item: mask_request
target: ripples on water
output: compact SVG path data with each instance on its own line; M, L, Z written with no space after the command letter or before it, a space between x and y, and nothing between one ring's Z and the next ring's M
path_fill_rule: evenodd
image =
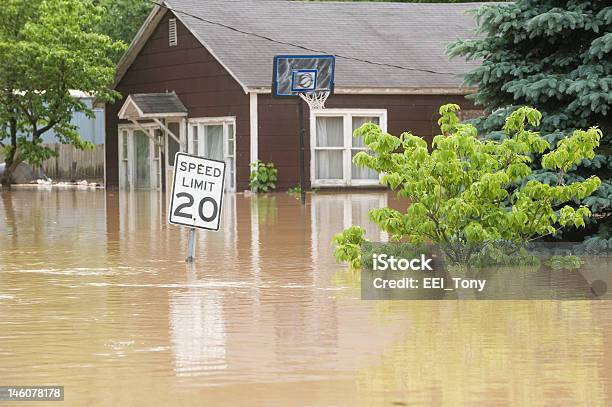
M196 266L184 264L187 231L166 224L166 197L159 193L16 189L0 196L0 385L57 384L65 386L65 405L283 405L339 406L372 405L610 405L612 318L610 302L494 301L360 301L355 275L333 262L331 236L351 224L365 225L371 240L384 239L367 220L367 210L384 205L399 206L387 193L313 194L305 208L285 193L259 197L228 195L224 201L222 233L198 232Z

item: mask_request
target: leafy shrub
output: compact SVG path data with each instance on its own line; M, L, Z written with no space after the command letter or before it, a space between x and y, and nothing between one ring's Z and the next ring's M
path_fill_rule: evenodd
M277 170L272 162L265 163L259 160L255 163L251 163L250 186L252 191L256 193L261 192L268 192L275 189L276 185L278 172Z
M353 159L354 164L367 167L384 174L380 181L412 203L405 213L389 208L372 209L369 213L370 219L395 240L405 239L410 242L432 242L438 244L452 263L467 264L487 246L503 240L518 245L543 236L554 234L561 228L566 226L583 227L591 212L584 206L575 209L567 204L591 195L600 185L599 177L593 176L583 181L553 186L528 178L531 173L530 164L534 156L543 154L541 162L544 167L562 174L583 158L592 158L602 136L601 132L596 126L586 131L576 130L573 135L559 142L556 149L542 154L551 148L548 142L526 126L537 127L542 115L534 108L520 107L507 118L503 127L507 136L503 141L479 140L474 125L459 123L456 113L460 107L451 103L441 107L439 123L442 134L435 137L430 152L424 139L405 132L399 138L383 132L378 125L369 123L356 130L354 135L361 137L371 152L359 152ZM359 263L354 256L356 241L364 235L352 228L333 239L338 245L335 255L338 260Z
M349 263L352 268L360 268L362 259L361 254L361 247L366 241L364 237L365 233L365 230L357 226L352 226L342 232L337 234L333 237L332 242L337 244L334 253L334 255L338 261Z
M288 194L293 196L299 199L299 198L301 194L301 187L299 186L293 186L295 187L290 187L287 192Z

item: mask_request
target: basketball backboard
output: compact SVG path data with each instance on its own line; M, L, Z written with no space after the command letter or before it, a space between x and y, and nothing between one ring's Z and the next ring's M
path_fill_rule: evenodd
M294 97L300 94L309 94L323 92L333 93L334 79L335 56L329 55L279 55L274 57L273 80L273 85L272 95L279 97Z

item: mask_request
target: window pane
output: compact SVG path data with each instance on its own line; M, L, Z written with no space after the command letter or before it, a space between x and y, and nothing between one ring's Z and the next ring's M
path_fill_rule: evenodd
M232 124L228 124L227 127L228 134L227 135L227 155L230 156L234 157L234 148L235 150L234 143L235 138L234 131L234 125Z
M196 125L197 126L192 126L192 154L197 155L199 155L198 144L198 126Z
M122 158L123 160L127 160L128 158L128 133L127 131L123 131L122 134Z
M379 117L360 117L354 116L352 119L352 134L365 123L373 123L379 125ZM365 147L365 146L361 137L358 138L352 137L352 146L355 147Z
M228 156L234 156L234 141L232 140L228 140Z
M316 139L318 147L344 147L343 132L343 117L316 117Z
M161 145L159 144L163 142L162 133L161 129L154 129L152 130L153 134L153 138L154 139L150 140L151 148L153 148L153 158L154 160L159 159L161 149L160 149ZM151 130L149 130L147 134L151 134Z
M343 152L336 150L319 150L315 152L316 157L315 166L315 177L318 179L343 179Z
M377 172L369 168L365 167L360 167L356 165L352 162L353 157L360 151L358 150L351 150L351 175L352 179L363 180L378 180L379 177Z
M222 161L224 159L223 146L223 125L211 125L209 126L205 126L205 136L204 134L205 142L204 147L205 145L204 157L211 159Z

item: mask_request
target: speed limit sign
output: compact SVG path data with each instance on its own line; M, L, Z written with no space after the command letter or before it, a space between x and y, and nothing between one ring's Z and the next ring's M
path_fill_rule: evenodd
M178 152L175 157L175 167L171 201L169 209L169 223L179 225L216 231L219 231L225 175L225 162L191 155Z

